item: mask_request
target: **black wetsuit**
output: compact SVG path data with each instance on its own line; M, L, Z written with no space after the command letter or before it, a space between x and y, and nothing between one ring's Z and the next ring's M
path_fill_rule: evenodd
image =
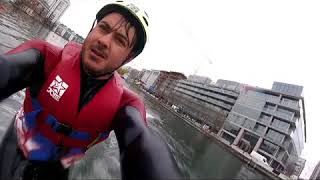
M157 136L150 132L143 122L141 115L136 109L130 106L126 106L120 110L116 118L113 122L113 126L118 142L120 151L121 171L122 179L179 179L180 175L179 171L165 143ZM44 81L44 61L43 57L39 51L35 49L29 49L19 53L8 55L0 55L0 101L14 93L26 87L29 87L31 95L35 97ZM36 162L26 160L17 145L17 139L14 129L13 124L11 124L0 146L0 179L10 179L14 178L21 179L67 179L68 175L68 169L64 169L59 162ZM79 106L79 110L87 103L108 80L96 80L89 77L82 71L81 84L81 94ZM133 135L136 138L129 138Z

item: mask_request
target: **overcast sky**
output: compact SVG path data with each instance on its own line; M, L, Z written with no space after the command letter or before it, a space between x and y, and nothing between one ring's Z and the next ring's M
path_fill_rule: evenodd
M318 139L320 135L320 120L317 114L320 98L319 86L320 68L319 62L320 56L320 1L286 1L276 0L260 1L256 0L248 1L232 1L226 0L222 1L206 0L191 1L179 0L172 1L168 0L141 0L137 1L144 6L150 17L151 30L150 39L143 53L133 61L129 65L141 70L142 68L183 72L187 75L194 74L198 68L197 74L208 76L214 81L218 79L226 79L270 89L273 81L277 81L300 85L304 86L304 94L306 106L307 128L307 141L302 156L307 159L307 164L302 177L308 177L312 169L320 159L320 143ZM107 1L99 0L71 0L71 5L60 20L76 32L85 37L89 31L97 11Z

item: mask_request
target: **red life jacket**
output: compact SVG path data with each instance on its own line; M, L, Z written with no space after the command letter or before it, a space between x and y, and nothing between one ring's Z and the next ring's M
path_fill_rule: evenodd
M52 161L61 160L62 164L66 167L70 166L76 160L82 157L87 149L93 145L106 139L109 133L111 124L118 110L125 105L129 104L135 107L141 112L145 119L145 111L142 102L132 93L122 87L121 78L116 72L114 75L79 112L78 110L80 91L80 60L81 45L70 43L61 52L60 57L61 61L51 60L50 56L46 55L45 60L45 81L37 97L31 97L29 88L26 91L26 96L23 108L18 113L16 117L16 127L19 146L27 159L32 160Z

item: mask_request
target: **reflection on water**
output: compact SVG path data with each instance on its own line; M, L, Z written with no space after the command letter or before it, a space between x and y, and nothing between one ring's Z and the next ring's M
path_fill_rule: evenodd
M4 10L1 11L0 16L0 55L7 51L15 47L25 41L31 39L44 39L50 31L43 26L37 21L23 12L16 8L12 6L6 5Z

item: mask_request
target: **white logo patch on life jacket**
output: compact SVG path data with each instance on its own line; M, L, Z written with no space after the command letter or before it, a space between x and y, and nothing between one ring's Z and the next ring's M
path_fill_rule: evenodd
M55 79L55 81L54 79L48 88L47 91L50 95L52 97L57 101L59 101L59 100L62 96L68 87L68 84L67 84L63 81L59 75L57 75Z

